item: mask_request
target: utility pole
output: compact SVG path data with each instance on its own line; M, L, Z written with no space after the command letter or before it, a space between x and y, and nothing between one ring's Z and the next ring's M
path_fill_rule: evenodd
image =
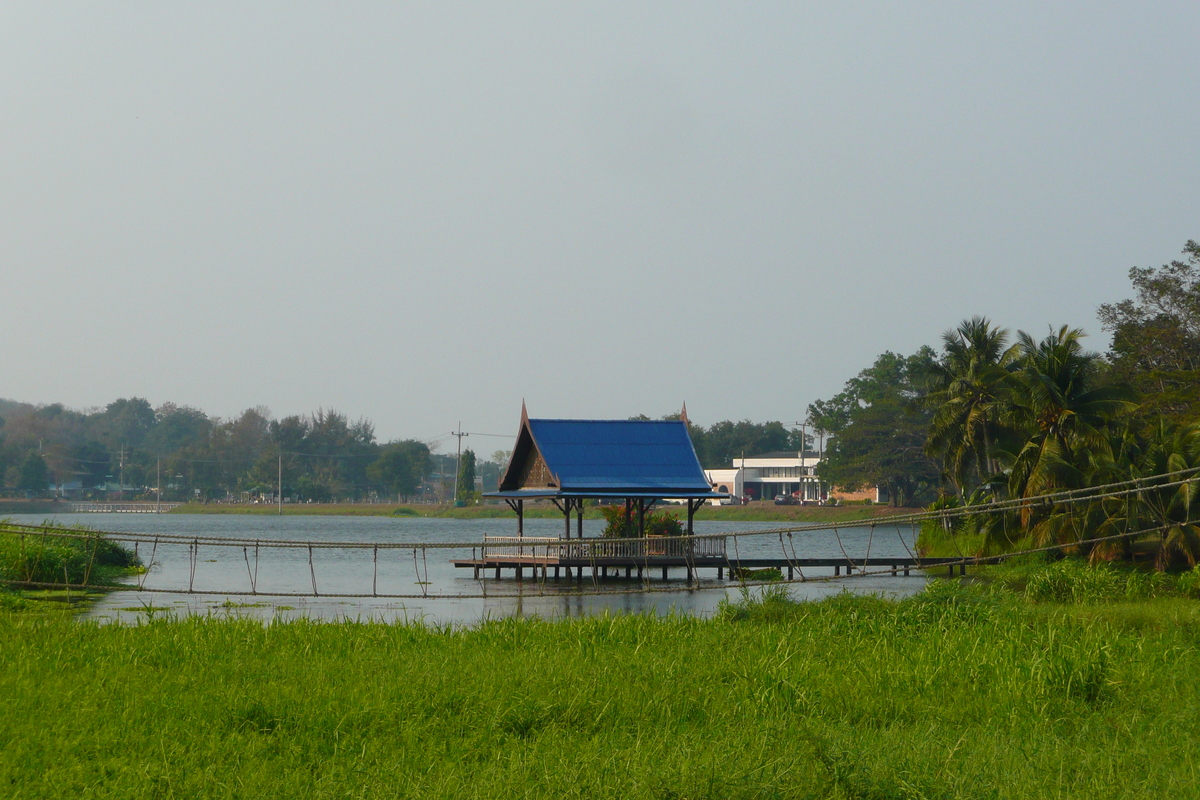
M278 453L278 466L277 489L277 499L278 515L282 515L282 449Z
M470 435L461 431L461 420L458 424L458 430L449 432L458 438L458 451L456 457L456 467L454 483L454 505L457 505L458 495L458 482L460 471L461 452L462 438Z
M156 504L155 513L161 513L161 457L156 457Z
M122 444L120 452L119 489L119 497L122 502L124 499L124 444Z

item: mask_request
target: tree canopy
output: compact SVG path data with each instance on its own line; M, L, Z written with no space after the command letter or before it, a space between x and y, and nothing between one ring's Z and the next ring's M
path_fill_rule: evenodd
M476 496L475 484L476 476L476 456L472 449L467 449L462 452L458 468L456 490L456 496L459 502L469 503L474 501Z
M165 403L155 410L142 398L121 398L96 411L73 411L59 404L39 407L5 400L0 405L5 412L0 429L0 490L29 492L36 481L42 493L48 484L81 483L83 492L96 494L116 485L122 472L125 486L135 493L153 485L161 473L165 499L215 499L247 493L275 496L282 456L283 496L301 500L358 499L374 495L412 497L432 471L429 446L413 440L378 443L369 420L352 420L339 411L319 409L311 415L274 418L266 407L250 408L234 418L219 419L190 406ZM30 453L36 455L45 470L45 479L28 477L34 468Z
M818 468L818 475L825 482L849 491L876 485L886 490L893 505L908 505L932 494L938 483L938 468L924 450L932 413L920 403L927 393L935 358L933 350L925 346L909 357L887 352L878 357L874 364L847 382L842 392L827 401L819 401L809 407L809 420L821 430L834 435L826 450L826 459Z
M1140 416L1146 421L1162 415L1177 421L1200 421L1196 387L1200 385L1200 244L1190 239L1183 249L1184 258L1156 268L1132 267L1129 274L1136 298L1099 306L1098 315L1105 330L1113 335L1108 356L1115 378L1128 383L1144 397Z

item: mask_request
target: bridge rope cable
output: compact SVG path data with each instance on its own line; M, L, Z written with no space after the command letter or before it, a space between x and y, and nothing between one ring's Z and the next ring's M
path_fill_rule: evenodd
M847 562L847 575L851 572L853 567L853 563L843 544L838 528L835 524L833 528L836 540L841 551Z
M863 564L862 569L865 570L870 559L870 555L873 542L876 524L870 524L869 536L865 554L863 560Z
M793 532L788 532L788 541L791 552L791 560L795 562L799 560L795 550L794 536ZM797 562L796 564L796 569L800 576L800 581L804 583L805 579L803 570Z
M912 560L919 561L918 557L913 552L909 547L903 536L900 526L896 526L895 529L901 544ZM911 526L911 530L915 546L917 538L916 528L915 523Z

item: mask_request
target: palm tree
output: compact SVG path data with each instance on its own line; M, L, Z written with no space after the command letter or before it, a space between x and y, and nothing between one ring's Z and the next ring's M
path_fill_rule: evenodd
M984 483L998 471L993 448L1002 419L1011 371L1018 355L1017 346L1006 347L1008 331L991 324L987 317L975 316L943 334L944 355L933 369L933 388L926 400L935 410L926 449L929 454L942 459L944 471L962 495L966 492L972 469L976 474L978 483Z
M1038 343L1023 331L1017 335L1021 362L1012 396L1014 418L1031 434L1014 458L1009 477L1009 491L1013 497L1031 497L1060 489L1078 487L1084 484L1088 463L1112 450L1106 424L1119 412L1133 406L1131 391L1119 385L1096 385L1100 356L1086 351L1081 346L1082 331L1064 326ZM1051 527L1041 526L1040 539L1059 538ZM1029 506L1022 509L1022 523L1029 527L1032 510Z
M1096 528L1096 535L1136 534L1140 531L1156 531L1159 537L1156 564L1160 570L1183 561L1194 567L1200 561L1200 474L1200 423L1171 426L1161 423L1137 439L1137 444L1119 457L1124 478L1148 478L1145 489L1134 494L1105 498L1097 503L1105 507L1104 521ZM1093 552L1093 557L1107 558L1122 555L1128 558L1132 553L1132 540L1127 538L1114 543L1102 543ZM1180 485L1170 485L1188 477L1193 479ZM1153 478L1174 472L1178 477Z

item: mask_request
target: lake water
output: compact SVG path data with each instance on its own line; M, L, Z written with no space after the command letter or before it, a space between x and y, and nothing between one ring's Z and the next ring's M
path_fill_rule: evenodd
M500 581L490 577L474 580L471 569L456 569L450 561L471 557L472 549L380 550L375 564L372 550L315 549L310 572L308 548L262 548L259 552L255 585L258 591L308 594L300 597L249 596L255 550L201 545L194 561L186 545L160 545L154 550L153 567L145 579L145 591L117 591L100 600L87 615L105 621L137 621L149 606L172 609L176 614L237 615L269 620L302 617L325 619L421 620L436 625L473 625L484 619L521 615L572 617L606 612L711 615L724 597L737 598L742 590L736 582L718 581L712 569L700 569L698 584L688 588L683 570L674 570L665 584L656 569L650 582L620 579L572 581L515 581L508 569ZM515 536L515 519L465 520L426 518L147 514L110 514L13 515L12 522L37 525L48 519L66 526L85 525L112 532L270 540L385 543L481 543L484 535ZM800 531L790 535L749 536L737 539L736 554L742 557L840 557L844 551L853 558L872 557L907 556L914 536L908 527L845 527L837 531ZM912 577L872 576L788 584L789 592L798 599L815 599L846 590L897 597L922 590L926 579L915 572ZM746 532L778 527L780 523L697 521L696 533ZM561 536L562 521L532 518L525 523L527 537ZM371 593L374 579L379 594L415 595L405 599L328 597L319 595ZM806 578L832 576L832 569L805 570ZM151 546L142 542L137 548L144 561L149 559ZM195 591L218 592L210 595L187 594L189 582ZM734 539L729 539L728 554L735 556ZM319 596L312 596L314 574Z

